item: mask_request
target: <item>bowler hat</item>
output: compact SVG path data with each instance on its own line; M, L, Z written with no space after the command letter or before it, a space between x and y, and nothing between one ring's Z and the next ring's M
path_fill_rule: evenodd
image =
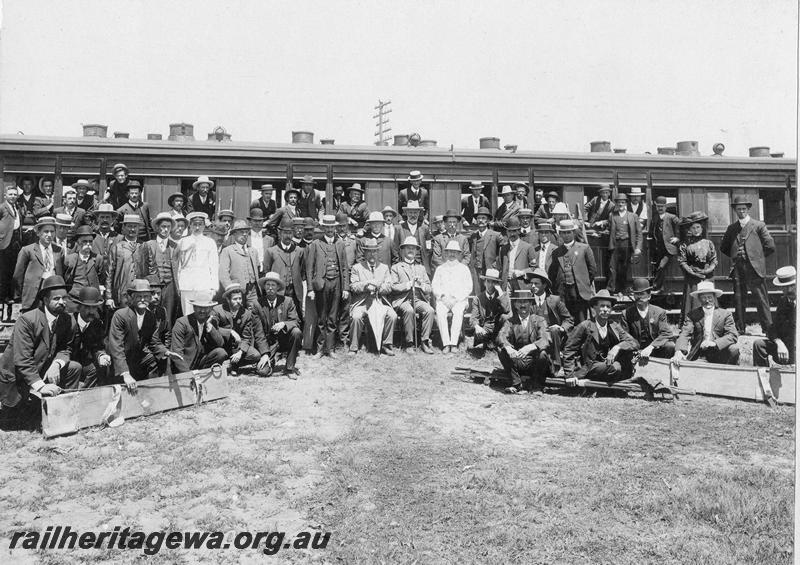
M486 207L480 207L477 212L474 216L477 218L479 216L486 216L490 218L492 217L490 210Z
M643 277L638 277L633 280L632 291L634 293L650 291L652 287L648 279Z
M623 201L627 202L628 198L627 194L621 192L617 194L617 195L614 199L615 202L619 201Z
M335 215L330 214L326 214L322 216L320 224L321 227L335 227L337 224Z
M451 217L460 220L461 216L459 212L454 209L448 209L443 216L443 219L446 220Z
M263 221L265 219L263 211L261 208L250 208L250 214L247 218L248 221L259 220Z
M597 302L601 300L605 300L609 301L614 305L617 301L616 297L612 296L607 289L602 289L596 292L590 299L589 301L592 306Z
M273 271L266 273L264 277L261 277L257 283L262 286L267 282L271 281L277 283L279 289L283 289L284 285L283 281L280 276L277 272Z
M700 294L711 293L715 294L716 297L720 297L723 293L722 289L717 289L712 281L705 280L698 282L696 290L689 294L696 297L700 295Z
M151 293L152 291L149 281L145 279L133 279L127 289L128 293L138 292L142 292Z
M338 225L345 225L349 224L349 217L346 213L342 212L337 212L336 216L335 214L336 221Z
M560 200L560 197L558 193L554 191L550 191L552 192L549 192L544 195L545 199L550 198L554 198L558 200Z
M658 204L666 205L667 203L667 198L664 196L659 196L655 198L655 203Z
M179 192L177 192L170 195L167 200L168 206L173 207L174 205L174 200L177 198L182 198L185 202L185 197L183 193Z
M776 276L772 281L774 286L782 287L783 286L788 286L796 284L796 269L792 266L786 266L777 269Z
M103 305L103 300L99 289L92 286L82 286L77 293L77 295L72 298L73 302L86 306L93 306L95 307Z
M734 197L733 201L731 205L734 208L739 205L745 205L749 208L751 208L752 204L746 196L740 195L735 197Z
M507 220L505 224L506 231L516 230L520 230L520 224L519 219L515 216L513 216Z
M209 184L213 189L214 183L214 182L210 180L211 179L207 176L199 176L196 181L193 182L192 186L195 190L199 184Z
M57 275L53 275L43 280L40 288L37 294L37 298L41 296L46 292L50 290L62 289L66 289L66 285L64 280L61 276Z
M78 227L74 235L76 239L84 236L88 236L93 238L95 234L91 226L87 225L83 225Z

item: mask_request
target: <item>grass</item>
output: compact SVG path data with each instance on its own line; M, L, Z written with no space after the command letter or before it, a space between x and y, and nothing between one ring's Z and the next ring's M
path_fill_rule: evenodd
M301 379L239 377L231 379L231 393L225 400L132 421L116 429L92 430L48 441L29 431L0 434L3 515L0 519L0 537L8 541L11 531L64 523L83 530L133 526L145 529L332 531L331 542L324 551L283 550L277 562L386 563L786 563L792 562L794 408L698 397L673 403L628 399L549 394L544 397L508 396L450 375L456 364L490 368L496 359L398 354L394 359L361 354L336 361L300 358ZM88 563L140 561L140 551L6 552L4 562ZM263 561L259 551L164 551L155 557L155 563Z

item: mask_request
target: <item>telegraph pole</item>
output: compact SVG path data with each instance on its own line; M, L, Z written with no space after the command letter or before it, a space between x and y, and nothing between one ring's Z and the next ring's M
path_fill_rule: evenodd
M377 130L374 135L378 137L378 140L374 143L378 146L388 144L389 139L388 134L392 129L389 127L385 127L389 122L387 115L393 110L387 107L391 104L391 101L384 101L379 100L378 105L374 107L378 112L378 114L373 116L377 121L378 132Z

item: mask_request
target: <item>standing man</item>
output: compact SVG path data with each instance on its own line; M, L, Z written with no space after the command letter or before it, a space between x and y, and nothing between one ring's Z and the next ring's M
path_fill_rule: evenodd
M610 216L614 210L614 205L610 198L612 191L611 187L607 184L601 184L598 190L598 194L585 203L584 208L584 212L587 223L586 228L593 230L600 236L608 234Z
M262 216L266 221L275 213L277 208L275 200L273 199L274 189L273 184L263 184L260 188L261 195L260 198L252 202L250 206L250 210L257 209L261 210Z
M64 273L64 249L53 244L55 233L55 219L51 217L40 217L36 226L38 242L27 245L20 250L14 271L15 296L20 298L20 306L21 312L25 312L36 307L36 301L43 281L55 275L61 277Z
M575 241L574 235L576 227L572 220L562 220L559 224L559 232L562 243L553 253L550 268L548 272L554 292L558 293L564 303L576 322L581 322L587 319L587 314L594 291L594 278L596 274L596 266L593 254L588 244ZM540 238L542 233L540 226Z
M200 212L205 213L210 222L215 219L216 204L214 196L211 190L215 183L207 176L199 176L192 186L195 192L189 200L188 207L190 212Z
M289 186L284 192L284 198L285 204L276 210L274 214L267 221L267 229L273 232L282 221L285 216L291 220L296 218L300 218L300 212L297 206L299 191ZM251 211L251 216L255 215Z
M369 215L369 211L366 204L363 200L364 191L359 183L355 183L347 189L348 198L348 202L343 202L340 206L340 210L348 216L351 224L355 226L358 230L364 229Z
M628 284L632 279L631 263L637 264L641 256L642 236L641 227L637 217L627 210L627 195L621 193L615 198L616 209L609 219L609 245L610 255L609 278L607 286L610 292L621 294L625 291Z
M182 312L186 315L193 311L191 300L207 300L214 296L219 288L219 257L214 240L204 235L205 223L208 218L204 212L193 211L188 214L187 219L190 225L190 235L181 239L175 249L173 263L173 272L176 278L176 289L180 294Z
M37 223L37 203L39 199L35 196L33 180L27 177L22 179L21 192L18 196L16 204L21 218L22 232L21 246L26 246L35 242L37 238L37 231L35 227Z
M304 251L291 239L294 232L292 220L285 216L278 228L279 242L265 250L263 265L264 271L276 273L281 281L280 294L291 300L294 304L297 316L301 320L302 304L304 299L303 280L305 268Z
M549 273L552 262L553 252L558 248L559 240L555 237L554 226L550 223L544 222L539 225L538 238L538 243L534 248L536 255L536 261L535 266ZM568 230L574 234L574 229ZM564 225L575 225L571 223Z
M128 291L133 281L146 275L142 272L144 263L142 256L142 245L138 242L137 235L142 217L132 214L123 217L122 224L123 234L112 244L105 262L106 302L110 308L122 308L126 306L130 295Z
M501 246L497 262L501 267L501 272L504 290L511 292L519 289L518 279L523 277L526 269L536 267L537 256L533 246L519 239L520 227L518 218L512 217L506 225L506 236L508 241Z
M504 185L499 194L504 201L497 209L495 215L495 224L498 226L506 226L512 218L516 219L522 207L516 199L516 194L513 190L510 185Z
M266 232L263 227L266 218L260 208L251 208L250 214L247 218L249 228L246 239L246 245L254 250L258 260L258 274L260 275L264 270L263 263L265 250L273 245L274 241Z
M315 302L318 328L316 359L326 355L335 358L336 333L340 298L348 299L350 275L345 254L344 242L336 234L336 220L334 215L323 215L320 225L323 231L323 237L314 240L308 247L306 259L306 279L311 287L307 296Z
M173 325L172 336L172 347L177 356L173 360L173 368L175 373L181 373L208 368L216 364L220 364L228 358L224 345L225 341L211 314L217 303L212 300L204 299L192 299L192 312L177 319Z
M460 249L465 251L461 260L465 265L469 265L471 261L471 255L469 241L468 237L462 233L458 233L457 230L461 223L461 216L455 209L448 209L444 215L444 219L446 231L442 234L433 237L432 248L432 256L431 260L434 268L437 268L445 262L444 254L444 250L450 241L456 241Z
M118 234L112 229L115 222L116 214L110 203L102 203L98 205L95 215L97 224L96 234L93 241L92 250L95 254L104 258L108 256L109 250L115 239Z
M96 205L94 195L94 193L88 194L92 187L91 183L85 179L80 179L70 186L76 191L76 206L81 209L86 213L91 212L95 209Z
M640 359L647 360L651 357L669 359L673 357L675 350L675 345L672 341L672 331L668 323L665 310L657 306L650 304L651 294L651 287L647 278L636 278L633 282L633 296L635 303L624 311L621 320L622 326L639 343Z
M473 293L477 295L483 291L483 276L489 268L495 268L500 248L500 241L501 237L499 233L488 228L488 224L491 218L491 213L487 207L482 207L477 210L473 220L477 224L477 228L470 236L471 261L470 268L473 284Z
M680 218L666 211L667 199L663 196L658 196L655 201L657 215L650 224L648 238L651 242L651 262L654 267L653 292L658 293L663 290L666 274L669 264L678 253Z
M640 187L632 187L629 196L630 201L628 205L628 211L629 211L636 215L639 220L641 229L644 233L648 218L648 208L646 204L643 200L644 193L642 191Z
M58 219L60 215L69 216L70 227L67 238L70 242L74 236L74 230L85 223L85 211L77 206L77 195L76 190L70 187L65 190L63 197L63 206L54 209L55 217Z
M17 187L10 185L6 187L4 200L0 205L0 315L4 315L5 321L10 321L14 299L14 272L17 260L21 247L21 217L16 205L18 194Z
M734 281L735 318L737 330L743 334L745 330L745 311L748 291L754 295L762 331L768 335L771 330L772 320L765 277L766 273L765 258L775 252L775 242L763 222L750 217L751 202L744 196L736 196L732 205L737 217L737 221L728 226L720 244L720 250L734 261L731 275Z
M535 247L538 246L539 242L537 232L533 223L533 210L526 208L522 208L518 215L520 222L520 239Z
M416 256L420 248L415 238L408 236L400 246L402 260L391 267L391 275L393 296L392 305L402 320L404 331L404 344L406 352L412 352L416 346L414 339L417 313L421 318L420 350L427 354L434 354L430 341L430 334L433 326L434 316L434 310L430 304L431 284L424 267L416 261Z
M152 223L156 235L155 239L146 241L143 246L142 253L144 264L142 271L147 277L155 276L160 284L161 306L165 309L169 320L174 321L177 317L179 302L175 285L175 274L173 270L173 262L177 247L177 243L169 237L173 229L175 221L169 212L160 212Z
M357 240L356 249L356 262L361 262L364 258L362 248L366 244L374 245L378 247L378 261L390 267L399 261L399 251L395 243L385 235L384 228L386 227L384 218L381 213L376 211L369 214L367 225L368 230L364 237Z
M484 186L480 181L471 181L469 188L471 195L462 197L461 202L461 212L465 226L472 224L476 224L476 217L481 208L490 209L490 204L488 198L482 194Z
M416 202L423 211L420 216L424 222L426 212L430 210L429 195L428 190L421 186L424 178L422 174L419 170L412 170L409 174L407 179L411 186L400 191L398 197L398 207L402 210L412 202Z
M297 203L300 216L316 220L320 220L325 211L325 199L324 192L316 190L313 177L310 175L306 175L300 180L301 190Z
M336 232L340 239L344 242L346 259L348 268L351 269L356 263L356 250L358 241L352 231L349 219L346 213L340 211L335 214L337 225ZM344 348L347 347L350 341L350 307L352 296L352 287L351 289L351 296L347 299L340 299L338 322L338 345Z
M413 202L401 209L403 215L406 219L399 224L399 234L398 241L401 243L409 237L414 237L420 246L420 252L417 256L416 261L423 265L429 277L432 275L430 256L431 232L427 226L420 223L420 219L425 209L420 207L418 202Z
M152 234L151 219L149 207L147 203L143 202L141 197L142 191L141 185L138 181L132 180L127 183L128 200L116 210L119 216L134 215L138 216L140 219L137 232L137 239L140 244L151 239Z
M543 222L546 222L551 224L555 223L552 217L553 210L558 202L561 200L557 192L551 191L546 194L544 198L545 200L539 207L535 213L534 220L537 225Z
M398 227L395 221L397 213L390 205L386 205L381 211L385 224L383 232L395 248L398 248L400 241L398 240L399 234Z
M472 291L473 282L470 270L461 260L462 250L456 240L451 240L444 249L445 261L435 272L431 287L435 302L436 317L444 353L452 353L457 351L463 322L464 313L469 304L468 298ZM452 314L452 320L449 327L447 321L448 313Z
M94 234L90 226L84 225L76 230L75 252L67 254L64 261L64 277L70 296L76 296L78 291L85 286L95 288L99 291L100 284L105 282L105 272L102 256L97 256L92 250Z
M368 242L363 246L364 260L354 265L351 271L350 286L353 304L350 313L351 324L349 332L350 336L349 354L354 355L358 353L360 336L363 332L365 319L369 320L370 310L378 309L383 322L381 336L375 335L380 341L380 353L390 356L395 356L392 343L394 328L398 316L387 300L392 290L389 266L378 261L378 246L373 242ZM373 327L373 332L378 332L378 328Z
M223 288L228 289L232 283L237 282L241 286L241 290L244 295L245 303L248 308L252 308L258 299L258 290L259 267L263 260L252 246L247 246L247 237L251 230L250 224L244 220L236 220L231 230L232 244L224 248L219 257L219 281Z
M253 310L254 318L255 342L261 357L257 365L258 376L270 376L273 371L276 354L280 351L287 353L283 375L292 380L296 380L299 372L295 365L303 337L302 332L298 325L298 316L292 301L278 293L282 286L282 279L275 272L269 272L259 281L263 286L263 300L258 303Z
M767 335L767 339L759 339L754 342L753 347L754 366L768 367L770 354L774 362L782 365L795 364L796 316L796 270L794 266L779 267L773 280L773 285L782 289L783 293L778 300L771 331Z
M701 357L711 363L738 365L740 352L737 344L738 334L732 314L726 309L716 307L716 301L722 294L722 290L716 289L713 282L705 280L699 282L696 291L690 293L698 298L702 306L687 313L675 346L674 361L679 362L683 360L694 361Z

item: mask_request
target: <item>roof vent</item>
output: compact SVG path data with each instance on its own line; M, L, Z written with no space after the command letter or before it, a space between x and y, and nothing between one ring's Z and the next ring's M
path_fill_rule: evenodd
M627 151L627 149L623 148L616 148L612 151L616 154L625 154Z
M500 138L496 137L483 137L479 139L479 143L480 149L494 149L501 150L500 143Z
M509 145L504 145L504 149L512 153L514 153L517 151L518 147L517 145L513 144L507 144Z
M722 156L723 153L725 149L725 145L722 143L718 143L713 144L712 150L714 155L717 156Z
M760 146L758 147L753 147L749 148L749 157L770 157L769 147Z
M423 147L433 147L437 146L437 141L428 139L429 140L423 140L420 142L420 146Z
M328 139L330 138L326 139L320 139L320 144L325 145L333 145L335 144L335 140L333 139Z
M409 142L409 135L407 134L402 134L398 135L395 135L393 145L398 146L407 146Z
M314 136L313 132L303 131L292 131L292 143L302 143L313 144L314 140Z
M658 147L657 150L657 154L662 155L675 155L676 151L676 147Z
M611 152L611 142L607 141L594 141L590 143L590 152Z
M147 136L147 140L162 140L163 138L162 134L152 133L148 133Z
M87 124L82 126L83 128L83 137L99 137L103 138L107 137L108 127L109 126L97 124Z
M698 141L679 141L676 145L676 154L684 156L699 156Z
M131 135L127 132L114 132L114 138L119 139L128 139Z
M172 141L177 141L181 142L190 141L195 141L193 129L195 127L191 124L183 123L170 124L170 133L168 139Z
M774 153L770 153L770 156L773 158L782 158L784 157L784 153L782 152L778 152Z

